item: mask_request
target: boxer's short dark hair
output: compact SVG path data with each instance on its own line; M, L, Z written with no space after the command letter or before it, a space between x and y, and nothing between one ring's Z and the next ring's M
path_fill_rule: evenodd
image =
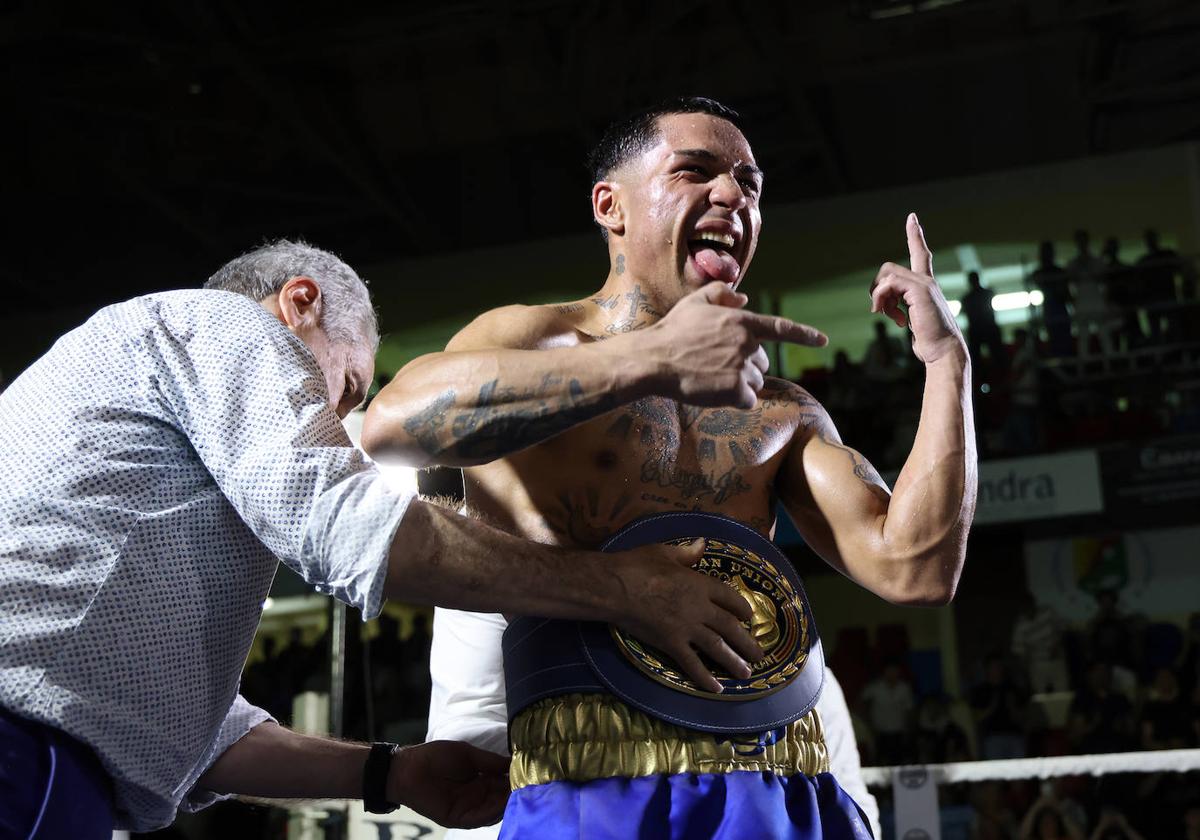
M740 128L740 115L734 110L711 98L695 96L673 98L620 119L609 126L597 145L588 156L587 165L592 177L592 184L605 179L617 168L652 145L659 137L658 118L673 114L704 113L727 120Z

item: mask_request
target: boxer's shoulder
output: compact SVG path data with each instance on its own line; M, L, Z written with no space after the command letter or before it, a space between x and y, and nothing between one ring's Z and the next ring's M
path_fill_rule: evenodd
M828 414L818 400L806 388L787 380L769 376L764 378L764 385L759 395L759 405L765 413L776 414L793 419L803 426L812 426L827 422Z
M579 343L580 337L576 322L577 306L582 310L582 304L509 305L490 310L480 315L458 333L447 346L448 351L476 350L489 348L542 349Z

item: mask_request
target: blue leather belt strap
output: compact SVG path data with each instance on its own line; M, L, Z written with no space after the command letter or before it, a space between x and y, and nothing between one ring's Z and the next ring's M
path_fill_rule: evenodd
M767 558L791 583L802 603L809 630L807 656L799 673L780 689L747 699L686 693L653 680L637 669L617 647L606 624L523 617L513 619L504 633L503 643L508 719L538 700L569 693L607 692L654 717L688 728L711 732L750 733L769 731L799 719L815 705L824 681L823 651L799 577L780 551L758 533L733 520L712 514L692 512L654 515L634 522L603 545L605 551L618 551L645 544L698 535L727 541Z

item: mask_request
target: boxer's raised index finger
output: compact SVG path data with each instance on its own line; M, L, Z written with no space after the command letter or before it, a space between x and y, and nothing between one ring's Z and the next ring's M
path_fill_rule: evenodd
M771 316L748 312L744 314L747 324L755 337L763 340L784 341L808 346L821 347L828 343L828 338L821 332L813 327L795 322L780 316Z
M923 230L915 213L910 213L907 219L906 228L907 239L910 258L910 267L913 272L921 275L932 276L932 255L923 235Z

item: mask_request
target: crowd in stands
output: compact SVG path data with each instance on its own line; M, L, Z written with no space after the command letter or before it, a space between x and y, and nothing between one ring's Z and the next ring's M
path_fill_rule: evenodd
M992 291L984 286L977 271L968 272L968 290L959 301L973 369L976 421L981 454L986 457L1026 454L1062 446L1200 430L1200 393L1171 386L1176 374L1195 362L1200 333L1200 305L1195 264L1161 245L1156 231L1145 232L1145 252L1132 265L1122 261L1117 239L1108 237L1099 256L1093 253L1087 231L1075 232L1075 253L1065 265L1060 265L1052 242L1041 243L1038 266L1026 277L1027 291L1042 294L1029 323L1012 329L1006 337L996 320ZM856 363L843 351L836 352L833 367L806 371L799 381L829 408L846 440L863 442L859 447L880 469L898 468L909 451L919 417L922 370L896 328L881 320L863 358Z
M989 653L959 698L946 696L915 657L894 657L862 672L879 675L856 685L853 668L838 668L847 658L836 648L831 661L852 706L864 764L915 764L1200 747L1200 613L1192 614L1186 632L1173 623L1155 623L1121 611L1116 592L1099 591L1095 615L1085 626L1070 627L1050 607L1032 602L1013 621L1010 650ZM1048 840L1052 838L1147 838L1200 836L1200 779L1196 773L1106 775L1100 778L1068 777L1045 783L1031 780L944 786L940 792L945 838L960 837L978 840ZM862 658L861 633L842 631L837 643L847 640L854 658ZM878 629L879 641L896 629Z
M368 636L364 624L349 622L345 659L343 731L346 737L362 740L390 740L408 744L424 738L431 685L428 666L431 631L427 613L416 611L406 635L397 620L386 612L379 617L375 636ZM307 691L328 694L330 687L330 642L328 632L308 644L300 627L292 626L285 646L280 647L272 635L263 634L261 657L251 661L243 672L241 694L285 724L292 725L294 698Z

